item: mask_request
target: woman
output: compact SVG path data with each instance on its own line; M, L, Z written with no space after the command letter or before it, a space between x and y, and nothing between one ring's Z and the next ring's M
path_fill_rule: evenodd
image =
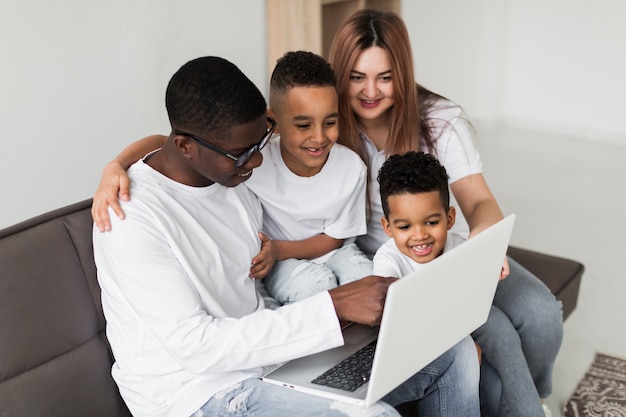
M456 232L469 231L470 238L501 219L503 215L482 174L480 157L473 143L473 130L463 110L456 104L426 89L415 82L409 36L403 21L395 14L366 9L357 12L345 21L336 34L331 48L329 60L337 75L339 102L339 142L351 148L361 156L369 168L369 215L368 234L357 241L363 251L371 254L388 239L380 223L382 212L376 176L382 164L389 155L415 150L434 154L446 168L450 177L450 188L463 217L457 219ZM499 285L488 321L472 335L483 352L481 398L484 416L498 416L540 417L550 412L539 401L550 395L553 366L562 340L562 316L561 305L541 281L511 259L505 259Z

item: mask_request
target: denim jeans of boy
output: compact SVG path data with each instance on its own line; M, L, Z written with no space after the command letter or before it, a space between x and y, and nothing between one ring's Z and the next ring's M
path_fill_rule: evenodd
M191 417L218 416L289 417L295 416L308 417L334 416L341 417L354 416L383 417L399 415L393 406L417 400L416 411L418 416L457 417L479 417L478 383L479 375L477 355L473 341L468 336L375 404L367 408L311 395L267 383L257 378L247 379L215 395L199 410Z
M372 274L372 261L360 251L356 245L352 243L339 248L323 265L303 259L287 259L275 263L272 269L264 280L265 286L269 294L282 305L302 300L315 294L364 277Z

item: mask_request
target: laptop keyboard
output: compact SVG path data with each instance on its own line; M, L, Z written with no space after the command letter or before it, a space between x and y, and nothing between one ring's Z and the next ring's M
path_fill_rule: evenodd
M374 341L354 353L313 380L312 383L353 392L368 381L370 377L372 365L376 344L376 339Z

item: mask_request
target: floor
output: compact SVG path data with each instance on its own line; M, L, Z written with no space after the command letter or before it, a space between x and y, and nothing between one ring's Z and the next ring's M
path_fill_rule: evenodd
M512 243L518 246L581 261L585 266L577 308L564 324L564 340L557 360L553 381L554 387L552 396L547 400L554 417L561 416L563 405L572 393L597 352L626 358L626 282L621 261L626 259L626 186L626 145L560 136L517 129L477 128L479 149L483 160L485 177L505 214L517 213L517 219Z

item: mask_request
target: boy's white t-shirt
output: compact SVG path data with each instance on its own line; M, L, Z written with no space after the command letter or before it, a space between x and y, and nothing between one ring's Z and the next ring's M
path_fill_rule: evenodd
M454 103L441 98L429 114L429 122L433 129L433 136L438 138L435 143L435 156L446 169L451 184L460 179L473 174L482 173L482 164L479 153L474 144L474 130L462 108ZM369 192L370 215L368 219L367 234L358 238L357 242L361 250L368 254L374 254L381 245L389 238L383 231L380 221L383 213L377 176L380 169L388 156L383 150L379 151L371 140L361 133L361 137L370 169ZM457 210L456 221L452 231L466 237L469 235L469 227L460 210ZM450 205L458 206L452 194ZM423 152L429 152L424 147Z
M259 199L263 207L263 232L272 239L294 241L306 239L322 233L336 239L347 239L346 243L353 242L355 237L366 233L366 205L365 200L366 168L363 162L356 153L339 144L334 144L330 151L326 162L319 173L310 177L302 177L295 174L288 168L282 157L280 147L280 137L274 137L262 151L264 159L260 167L254 170L251 178L244 183ZM333 255L334 251L311 261L323 263Z
M397 247L393 238L389 238L389 240L380 247L373 258L373 275L401 278L418 269L425 265L415 261L408 256L402 253ZM464 237L455 233L448 232L445 246L443 251L444 253L466 241Z

